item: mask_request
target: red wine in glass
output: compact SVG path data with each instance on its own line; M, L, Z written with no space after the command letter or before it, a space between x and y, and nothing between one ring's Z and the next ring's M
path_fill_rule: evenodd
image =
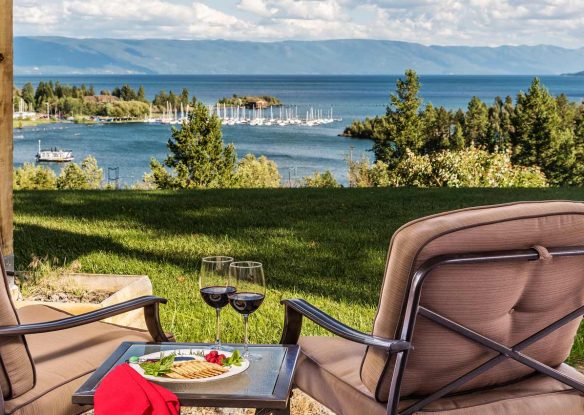
M264 300L266 292L266 287L263 266L261 263L253 261L240 261L230 263L230 283L235 287L237 291L229 295L229 302L233 309L242 315L244 320L244 350L243 357L251 361L255 360L259 360L263 357L250 353L248 349L248 321L249 315L255 312L260 307Z
M235 293L236 291L235 287L229 286L208 286L200 289L200 292L205 303L211 307L216 308L222 308L229 304L229 295Z
M229 265L234 262L232 257L221 256L203 257L201 264L201 268L199 278L199 287L200 293L205 303L216 310L216 332L214 348L218 350L232 350L229 348L222 346L220 339L220 315L221 309L229 303L229 295L236 292L235 287L230 284Z
M237 292L230 295L229 298L229 302L234 310L241 314L248 315L256 311L260 307L263 302L265 295L257 293L249 292Z

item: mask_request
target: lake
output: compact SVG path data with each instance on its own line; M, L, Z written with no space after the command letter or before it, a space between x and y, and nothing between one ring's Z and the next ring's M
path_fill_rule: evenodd
M25 83L52 80L67 84L93 84L96 90L111 89L126 83L136 88L143 84L149 100L161 90L172 90L177 94L185 87L200 100L211 105L220 98L233 95L272 95L282 100L283 104L298 108L298 112L302 117L308 108L322 109L326 113L332 106L335 117L342 117L342 121L314 127L300 126L223 126L224 142L234 144L240 157L248 153L266 156L277 163L284 179L297 179L317 171L331 170L341 183L347 184L346 157L351 153L356 157L371 157L371 141L357 140L337 136L353 120L384 113L390 92L394 90L397 76L222 76L128 75L56 76L15 76L15 83L19 88ZM170 135L170 126L134 123L99 125L56 124L19 129L14 131L14 162L16 166L34 161L39 139L45 147L58 147L72 149L78 162L91 153L96 158L107 176L107 168L119 168L120 181L127 184L138 182L149 168L149 158L155 157L161 160L167 156L166 143ZM496 96L516 95L520 90L526 91L534 76L421 76L422 89L421 94L425 102L451 109L464 108L472 96L477 96L490 104ZM580 102L584 97L584 77L542 76L541 80L553 94L565 93L572 100Z

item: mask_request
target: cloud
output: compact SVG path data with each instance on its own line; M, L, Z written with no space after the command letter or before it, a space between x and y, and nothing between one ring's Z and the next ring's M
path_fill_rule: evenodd
M388 39L417 42L425 44L466 45L537 44L543 43L571 47L584 47L584 1L580 0L197 0L24 0L15 0L15 30L17 34L40 35L52 34L79 37L180 38L260 40L354 38Z

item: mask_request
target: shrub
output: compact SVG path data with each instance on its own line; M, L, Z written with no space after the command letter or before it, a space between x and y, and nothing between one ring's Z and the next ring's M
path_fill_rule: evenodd
M389 184L393 186L439 187L546 187L548 184L544 174L536 167L513 166L509 153L491 153L487 151L470 147L459 151L444 151L427 155L414 155L409 149L393 170L389 170Z
M15 190L53 190L57 188L57 177L52 169L42 166L36 166L26 162L23 166L14 170L13 179L13 186Z
M81 166L75 163L70 163L62 169L57 181L57 188L65 190L79 190L96 189L100 188L103 177L103 170L98 165L96 159L91 156L87 156L82 162Z
M238 162L234 177L234 187L243 188L270 188L279 187L281 182L281 176L278 170L276 163L263 156L256 158L253 154L248 154Z
M334 177L332 173L328 170L323 173L316 172L311 176L307 176L303 178L303 183L304 187L321 188L337 188L341 187Z
M347 161L349 172L349 182L351 187L385 187L390 185L389 176L388 165L380 161L378 161L371 166L368 158L364 157L357 161Z

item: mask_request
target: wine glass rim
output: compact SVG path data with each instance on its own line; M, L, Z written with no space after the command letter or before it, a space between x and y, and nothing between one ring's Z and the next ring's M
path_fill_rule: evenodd
M264 265L260 262L254 261L235 261L237 262L233 262L230 264L230 268L253 269L256 268L260 268Z
M226 263L235 261L233 257L225 256L208 256L202 258L202 262L207 263Z

